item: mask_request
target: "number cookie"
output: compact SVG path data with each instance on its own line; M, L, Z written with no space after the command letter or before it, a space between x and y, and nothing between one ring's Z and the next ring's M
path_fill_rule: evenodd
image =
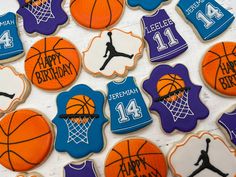
M167 0L150 0L152 1L148 0L127 0L128 7L129 5L131 8L135 8L140 7L145 10L148 11L152 11L154 10L162 4L162 3L167 2L169 1Z

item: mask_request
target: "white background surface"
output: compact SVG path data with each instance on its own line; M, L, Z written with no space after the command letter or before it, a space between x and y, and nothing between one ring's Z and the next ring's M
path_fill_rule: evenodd
M182 35L189 45L189 49L182 55L166 63L173 65L181 62L188 67L192 81L196 84L203 86L200 96L211 112L207 120L199 121L197 128L193 132L208 130L213 133L223 136L216 125L216 121L221 113L236 103L236 98L224 98L213 93L209 89L204 86L199 74L199 65L202 57L209 47L218 42L223 41L236 41L236 21L234 21L232 26L222 35L216 39L206 43L202 43L196 36L190 27L176 11L175 7L178 1L179 0L172 0L172 2L161 7L167 10L167 12L175 23L180 34ZM139 136L147 138L155 142L163 151L166 156L169 151L177 141L181 140L185 134L178 132L167 135L161 130L160 120L156 114L151 114L154 120L154 122L149 126L140 131L126 135L115 135L111 133L109 124L105 127L106 146L101 153L92 155L90 158L95 160L99 175L104 177L103 168L106 155L113 145L122 139L132 136ZM22 104L17 108L34 108L44 113L49 119L53 119L56 114L56 96L60 93L56 92L46 92L37 88L32 85L32 90L30 95L24 104ZM66 27L61 28L56 35L67 38L75 44L80 52L84 51L87 47L89 42L98 32L90 31L83 28L77 25L70 16L69 22ZM46 177L63 177L63 166L72 161L78 161L72 158L66 153L59 153L54 150L53 151L49 158L40 166L33 170L39 172ZM127 7L120 21L115 27L128 31L132 31L136 34L142 36L140 21L141 17L148 13L141 10L132 10ZM140 87L142 82L150 73L156 65L149 63L146 51L145 51L143 56L137 64L137 68L128 73L136 78L137 83ZM101 78L96 78L82 70L82 71L74 85L82 83L87 84L95 90L102 90L105 94L107 91L106 84L111 80L107 79ZM27 52L31 45L38 40L42 38L42 36L31 37L24 32L22 20L19 16L19 25L20 35L24 45L25 51ZM0 7L0 14L10 11L15 12L18 8L17 0L2 0ZM236 1L232 0L219 0L219 2L233 13L236 14ZM18 72L24 73L24 62L25 56L19 60L10 64L14 66ZM0 166L0 177L15 177L16 173L10 171ZM69 6L69 0L66 0L64 7L67 13L70 15ZM148 106L150 104L147 97L144 93L143 95ZM106 104L106 114L109 115L108 107ZM173 176L169 170L168 177Z

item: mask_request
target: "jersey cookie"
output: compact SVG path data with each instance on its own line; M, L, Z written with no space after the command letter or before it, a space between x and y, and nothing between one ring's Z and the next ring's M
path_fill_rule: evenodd
M135 138L131 139L127 139L122 141L115 145L109 153L106 159L105 164L105 177L129 177L133 176L138 177L167 177L167 166L164 155L161 151L156 145L149 141L141 138Z
M177 31L175 27L175 24L170 18L164 9L161 9L156 11L153 15L149 16L143 16L141 20L143 25L144 33L144 39L146 40L148 47L149 51L148 51L150 58L151 62L157 62L169 60L176 57L187 50L188 46L186 42L182 37Z
M62 6L63 0L18 0L20 7L17 12L23 18L24 28L25 29L27 33L32 34L36 32L45 35L49 35L53 34L57 30L59 26L64 24L66 23L68 19L67 15L62 8Z
M133 77L128 77L121 82L117 82L113 81L109 83L108 84L108 100L110 111L111 130L113 133L122 134L132 132L140 129L143 128L153 122L152 121L152 120L140 91L138 87L137 87Z
M203 40L209 40L214 38L218 36L226 30L231 24L234 20L235 17L230 12L225 9L219 4L214 0L180 0L177 6L179 7L186 18L189 22L191 22Z
M25 60L25 68L26 74L29 79L33 84L42 89L49 90L59 90L64 88L68 86L76 79L79 72L80 72L81 60L80 55L76 48L73 44L66 40L62 38L58 37L49 37L42 39L35 43L30 49Z
M16 176L17 177L44 177L42 175L36 172L31 172L29 173L21 173Z
M216 44L214 46L210 48L203 58L201 66L202 77L206 84L213 90L223 95L232 96L236 96L236 43L232 42L224 42Z
M124 1L126 0L101 0L97 1L91 0L82 1L78 0L71 0L70 3L70 10L73 17L79 24L87 28L99 30L97 29L104 29L109 27L113 25L118 21L121 16L123 12L124 6Z
M3 114L13 110L19 104L25 101L25 100L28 96L30 91L30 85L28 81L24 75L22 74L17 73L13 67L5 66L0 66L0 114L4 115Z
M226 145L224 141L218 136L214 136L207 132L205 132L198 134L189 136L183 141L177 144L171 151L168 158L169 165L171 169L174 176L185 177L192 177L196 176L203 177L215 177L219 176L226 177L235 177L236 173L236 165L235 150L229 149Z
M107 120L104 115L103 111L104 101L104 97L101 92L92 90L91 88L85 85L78 85L74 87L69 91L61 93L57 98L58 112L56 116L53 120L53 122L57 127L57 135L55 147L57 151L62 152L68 152L72 157L79 158L83 158L92 154L100 152L104 148L103 128Z
M162 127L166 133L172 133L175 129L180 131L187 132L192 131L196 126L198 120L205 119L209 115L209 111L205 105L201 101L199 97L201 86L195 85L191 82L187 68L183 64L179 64L173 67L166 65L160 65L153 70L150 76L150 78L144 81L143 86L144 90L151 96L152 100L152 104L150 110L158 112L160 116Z
M167 2L169 1L167 0L151 0L153 1L147 0L127 0L128 7L129 5L131 8L135 8L140 7L145 10L148 11L152 11L154 10L162 4L162 3Z
M83 60L83 64L86 69L91 73L95 75L102 75L108 77L114 77L115 75L124 76L127 74L128 70L132 69L136 66L137 60L141 57L143 50L143 46L144 48L143 42L141 38L132 34L132 32L128 33L117 29L113 29L108 31L104 31L98 36L93 39L88 49L84 53Z

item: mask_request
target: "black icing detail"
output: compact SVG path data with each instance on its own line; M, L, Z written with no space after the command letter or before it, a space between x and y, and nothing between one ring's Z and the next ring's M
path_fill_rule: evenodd
M4 92L0 92L0 96L9 97L7 98L13 99L15 95L16 94L9 94Z
M60 115L59 116L59 117L64 119L75 118L82 118L80 119L87 118L99 118L99 115L97 114L62 114Z

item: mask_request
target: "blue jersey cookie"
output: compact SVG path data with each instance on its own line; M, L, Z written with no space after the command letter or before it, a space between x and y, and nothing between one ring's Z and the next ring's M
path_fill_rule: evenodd
M127 0L127 2L128 6L133 7L140 7L145 10L148 11L152 11L154 10L163 3L169 1L167 0L150 0L152 1L148 0Z

